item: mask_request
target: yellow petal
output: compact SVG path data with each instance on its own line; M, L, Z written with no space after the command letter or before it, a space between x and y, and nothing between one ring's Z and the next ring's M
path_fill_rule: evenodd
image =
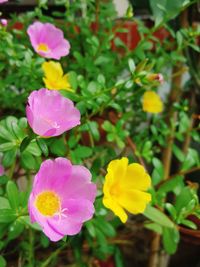
M65 74L59 81L59 87L66 90L73 91L74 91L71 87L71 86L68 80L67 74Z
M153 113L157 113L162 112L163 108L163 104L161 99L160 96L153 91L148 91L144 93L143 98L143 110L147 112Z
M125 223L127 221L128 217L126 213L123 208L119 205L117 203L114 199L110 198L105 198L104 196L103 201L103 203L106 208L107 206L107 208L112 210L116 216L118 216L123 223Z
M51 80L56 81L57 79L62 77L63 75L63 71L60 63L59 62L49 61L50 62L45 62L42 64L42 68L45 74L46 78Z
M107 169L108 173L108 174L112 174L113 178L113 182L120 182L122 181L127 169L128 163L128 158L124 157L123 158L111 161L109 164ZM109 177L108 175L107 180Z
M133 214L136 214L144 212L145 209L147 204L151 201L151 195L148 193L136 190L131 190L122 192L121 193L118 198L118 204L120 205L129 212Z
M149 188L151 184L151 180L149 175L146 172L146 171L143 166L137 163L133 163L129 165L128 165L126 173L123 180L122 187L126 189L124 190L132 190L136 189L138 190L145 191Z
M57 90L57 89L53 81L46 79L48 78L43 78L44 84L45 82L45 87L51 90Z

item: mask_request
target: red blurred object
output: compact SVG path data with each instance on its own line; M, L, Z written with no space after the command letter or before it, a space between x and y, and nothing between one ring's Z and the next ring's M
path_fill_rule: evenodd
M12 26L11 29L22 30L23 30L24 26L23 23L19 22L15 22Z
M92 22L91 25L91 29L93 32L97 32L99 28L99 24L95 22Z
M116 26L114 27L115 37L115 38L117 37L126 45L129 50L134 50L137 46L141 38L138 30L138 25L133 21L116 21ZM112 49L116 51L116 47L113 41L112 44ZM128 31L126 32L118 32L119 29L125 29Z
M129 51L130 51L134 50L137 46L141 39L137 23L134 21L129 20L131 21L126 20L128 21L118 21L117 20L116 25L114 28L115 34L115 38L118 37L127 47ZM166 38L172 38L169 32L164 28L159 28L155 33L154 31L153 36L159 39L161 44ZM149 21L147 19L146 23L145 23L147 27L151 28L154 25ZM119 51L119 50L115 45L113 41L112 44L112 49L115 50ZM117 32L117 29L121 29L119 28L125 29L128 31L126 32ZM155 43L156 42L152 41L154 45L153 48L154 50L155 46Z
M101 260L98 261L99 267L115 267L114 259L111 257L109 258L105 261L99 261Z

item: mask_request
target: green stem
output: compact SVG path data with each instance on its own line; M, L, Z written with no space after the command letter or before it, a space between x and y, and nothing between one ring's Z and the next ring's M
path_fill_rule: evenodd
M13 176L15 169L16 164L16 160L15 159L9 171L8 176L11 180L13 177Z
M42 263L40 267L45 267L49 265L53 260L53 259L57 257L60 253L67 245L65 242L61 247L56 250L48 257L44 263Z
M33 230L31 229L29 229L29 252L28 256L29 266L30 267L34 266L34 237Z

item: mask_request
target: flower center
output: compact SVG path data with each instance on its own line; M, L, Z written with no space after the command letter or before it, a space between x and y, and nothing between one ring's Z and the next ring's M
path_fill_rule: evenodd
M40 52L48 52L49 51L49 47L45 44L44 43L40 43L37 47L37 51Z
M117 197L119 196L121 191L119 185L115 184L111 187L110 191L111 195Z
M36 207L42 215L47 216L52 216L56 213L60 211L60 200L59 196L55 193L51 191L45 191L41 193L36 197L35 204Z

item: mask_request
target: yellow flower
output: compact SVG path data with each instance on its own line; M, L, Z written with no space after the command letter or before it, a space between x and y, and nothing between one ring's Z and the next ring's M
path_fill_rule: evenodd
M124 157L119 160L114 160L109 163L107 170L107 176L106 174L103 190L104 195L103 200L103 204L108 208L112 210L121 220L124 224L127 220L128 216L125 210L133 214L143 213L146 207L146 206L151 200L151 194L144 192L151 186L151 181L150 177L146 172L143 166L137 163L133 163L128 165L128 159Z
M143 109L145 112L156 113L162 112L163 108L163 103L159 95L157 94L153 91L148 91L144 93L143 98L142 105L143 103Z
M53 90L58 90L63 89L71 91L73 91L69 82L68 83L68 79L67 74L63 75L63 72L61 64L57 62L51 61L47 62L45 62L42 64L42 68L45 74L45 77L43 78L46 88Z

